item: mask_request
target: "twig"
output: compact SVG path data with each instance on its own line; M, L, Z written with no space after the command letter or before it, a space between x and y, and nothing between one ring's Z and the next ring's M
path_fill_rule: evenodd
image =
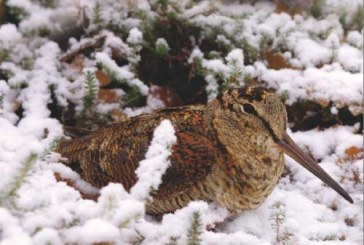
M92 48L100 47L104 41L105 37L106 39L106 34L101 34L87 41L78 47L77 49L71 50L60 56L59 60L62 62L69 62L78 54L82 52L87 49Z

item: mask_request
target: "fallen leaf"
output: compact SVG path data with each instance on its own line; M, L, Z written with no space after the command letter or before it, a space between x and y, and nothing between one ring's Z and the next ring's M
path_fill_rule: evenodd
M4 1L0 0L0 19L4 19L6 13L5 8L5 7L4 3L5 5Z
M96 77L99 82L101 88L102 87L103 87L109 84L110 84L111 80L102 70L97 70L96 73Z
M182 105L183 104L181 99L175 90L171 89L172 88L163 87L155 85L153 85L150 87L150 91L148 96L151 96L158 99L164 103L165 107L177 107Z
M264 58L266 59L269 68L277 70L287 68L292 68L291 66L286 59L281 53L272 53L269 49L265 49L264 54Z
M294 4L294 3L290 5L289 3L285 3L278 0L276 0L275 3L276 3L276 7L275 12L277 13L281 13L283 12L288 14L292 16L296 15L297 14L301 14L303 10L302 7L297 4Z
M113 89L99 89L98 98L98 102L103 103L116 103L120 102L121 97L117 90Z
M128 117L128 116L119 109L113 109L111 112L111 117L114 123L115 122L119 122L124 121L129 118Z
M361 149L355 146L352 146L350 147L345 150L345 154L347 154L349 156L353 157L363 152L363 149Z
M84 66L84 56L82 55L79 55L75 56L70 65L70 66L77 74L81 74L83 72Z

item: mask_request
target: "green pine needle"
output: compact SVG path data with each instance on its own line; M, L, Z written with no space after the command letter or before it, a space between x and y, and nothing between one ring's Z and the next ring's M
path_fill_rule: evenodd
M121 106L124 107L131 107L141 105L142 103L143 98L144 98L140 91L138 87L134 86L132 86L126 91L127 93L122 97L121 102Z
M353 29L357 29L359 31L363 29L364 25L364 10L361 4L357 8L356 12L354 13L353 20Z
M0 193L0 204L4 204L2 203L10 198L8 197L13 197L17 192L26 179L26 177L36 161L39 157L38 154L32 153L26 158L26 159L19 170L17 175L13 178L13 182L11 183L9 188L6 189L8 190L2 190Z
M85 76L85 87L86 93L83 99L84 105L84 111L90 111L94 102L97 98L99 90L99 85L94 72L90 71L86 71Z
M322 15L323 11L323 7L324 7L326 1L324 0L314 0L313 3L313 4L310 9L310 12L313 17L318 18Z
M99 2L97 1L93 10L93 18L92 22L97 26L100 26L102 24L103 20L101 16L101 7Z
M192 217L191 227L189 228L187 236L188 238L188 245L199 245L201 242L202 227L201 216L199 212L197 211L195 212L193 212Z

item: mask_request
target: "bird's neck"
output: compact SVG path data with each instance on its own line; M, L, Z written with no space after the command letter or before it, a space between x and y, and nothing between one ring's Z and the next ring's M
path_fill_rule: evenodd
M283 170L283 153L278 149L276 144L269 133L266 129L263 124L247 117L246 119L239 118L232 112L227 111L216 101L210 105L212 113L212 125L217 139L225 149L230 158L222 167L228 170L232 168L236 169L237 174L235 178L239 178L243 182L250 182L258 185L262 182L275 182L281 174Z

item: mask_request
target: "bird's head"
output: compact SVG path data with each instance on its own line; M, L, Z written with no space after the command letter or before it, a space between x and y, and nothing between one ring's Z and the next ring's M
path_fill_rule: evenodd
M287 113L284 105L278 96L271 90L261 87L253 87L249 86L239 89L235 88L226 90L218 99L223 109L233 112L236 118L241 118L242 121L247 121L254 122L263 126L279 149L304 167L341 195L352 204L353 201L347 192L332 178L309 156L302 151L286 132L287 126Z
M286 131L287 123L287 116L285 107L279 97L275 95L274 91L261 87L253 87L250 86L239 89L228 89L222 96L221 101L224 108L234 112L237 117L240 117L244 120L249 119L262 123L269 132L275 141L278 141L282 139Z

